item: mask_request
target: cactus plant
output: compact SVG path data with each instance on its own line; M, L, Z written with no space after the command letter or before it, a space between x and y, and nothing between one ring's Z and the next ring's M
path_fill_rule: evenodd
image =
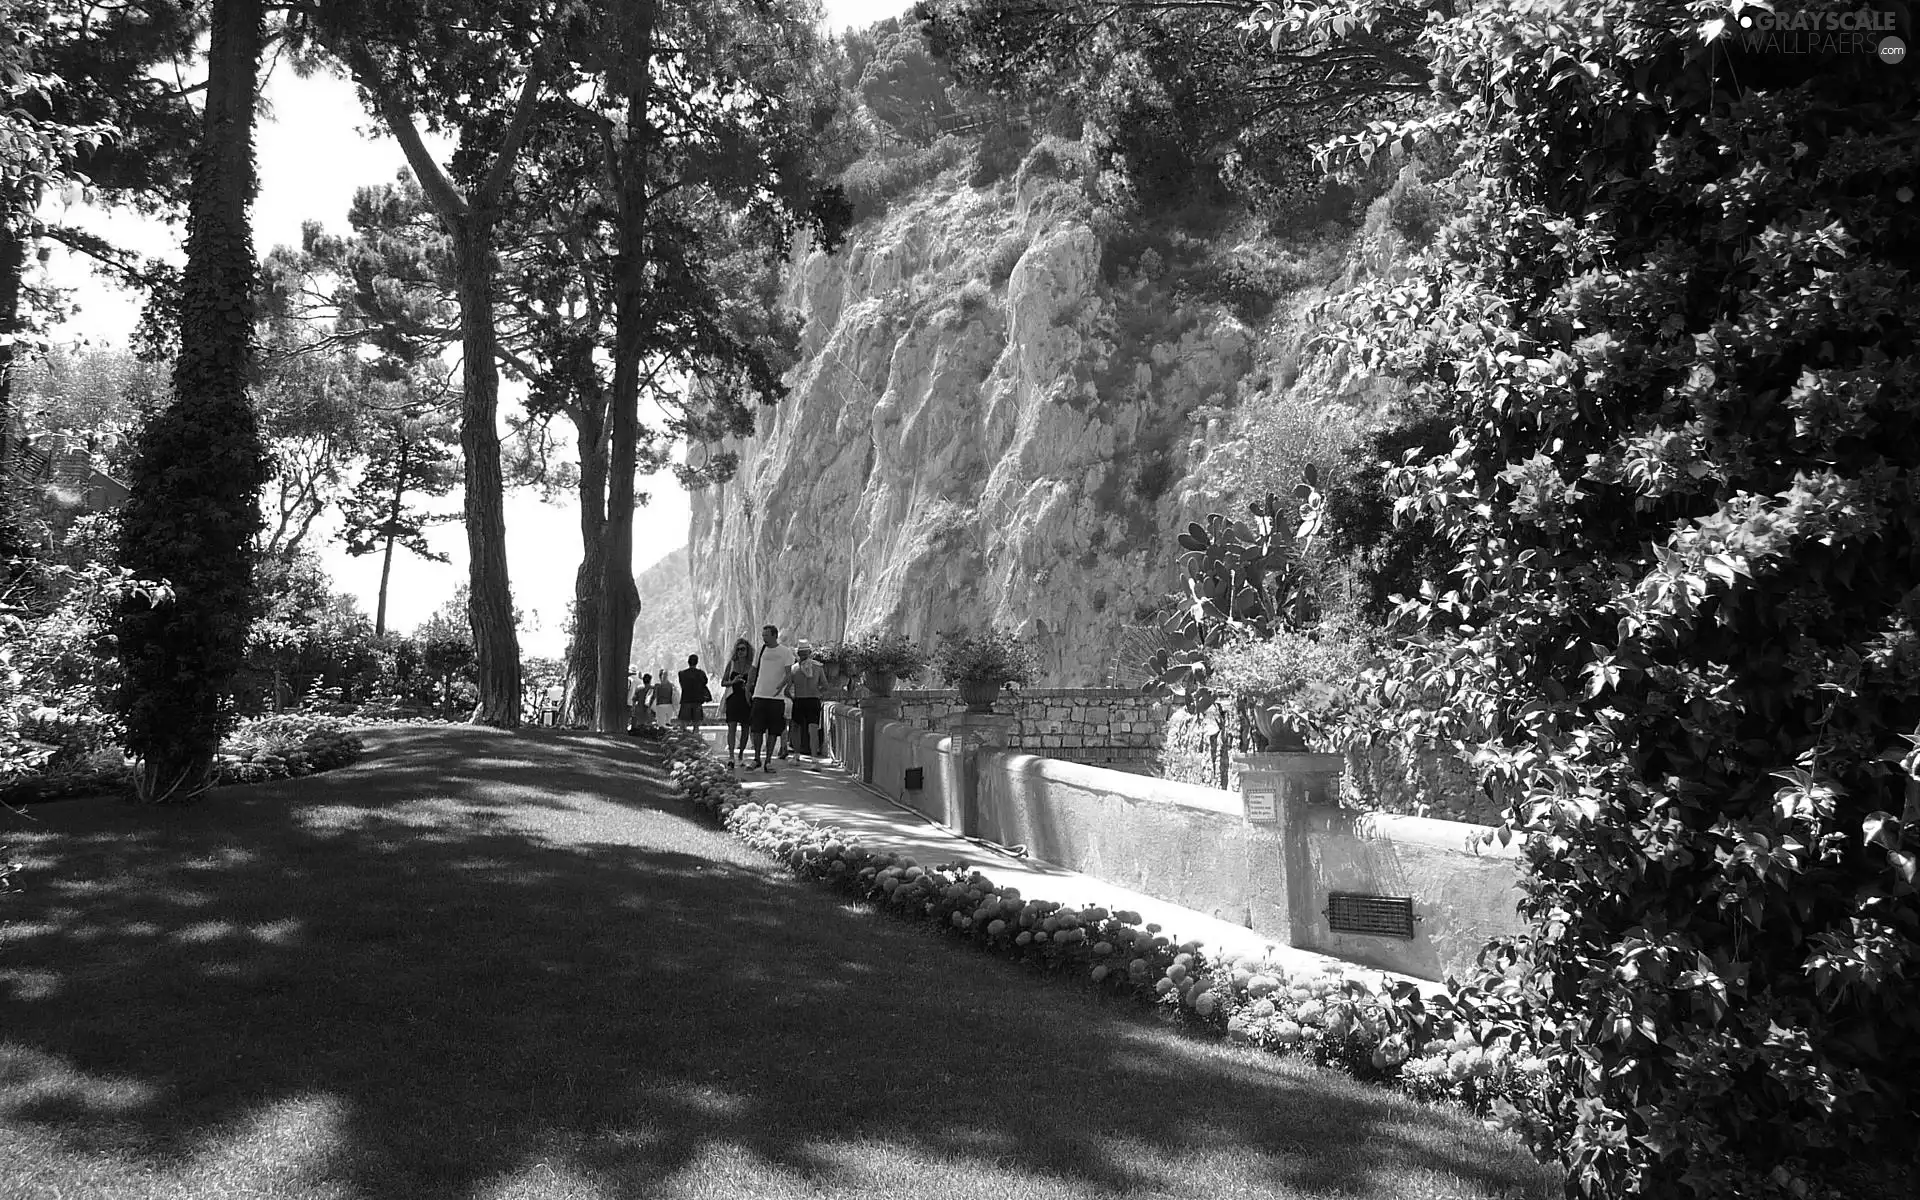
M1236 633L1267 639L1279 628L1301 629L1317 618L1317 588L1309 565L1325 512L1316 466L1308 464L1294 493L1298 509L1289 515L1285 501L1272 493L1249 504L1250 522L1211 513L1204 525L1194 521L1178 537L1186 578L1184 596L1174 595L1173 609L1163 625L1169 644L1150 658L1147 692L1196 714L1205 712L1217 698L1210 685L1210 651Z

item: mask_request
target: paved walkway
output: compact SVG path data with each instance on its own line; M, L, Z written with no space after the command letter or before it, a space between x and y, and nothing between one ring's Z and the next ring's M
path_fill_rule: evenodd
M1249 955L1274 961L1292 975L1334 972L1378 981L1382 977L1410 980L1426 990L1438 990L1438 984L1355 964L1310 951L1278 946L1253 930L1038 859L1013 856L990 843L968 838L905 807L869 787L839 765L792 758L776 761L773 774L741 769L739 776L751 801L777 804L817 824L835 827L863 843L909 854L924 866L957 862L982 873L999 885L1016 887L1026 899L1044 899L1077 906L1100 905L1115 911L1137 911L1147 923L1156 923L1173 942L1200 941L1212 957ZM702 729L714 754L725 759L725 727Z

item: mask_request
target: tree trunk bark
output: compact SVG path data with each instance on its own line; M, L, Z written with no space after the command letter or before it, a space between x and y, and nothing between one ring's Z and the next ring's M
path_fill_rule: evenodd
M576 575L573 633L568 652L568 672L575 681L598 680L599 671L600 617L599 604L604 556L602 541L606 520L608 461L599 411L587 411L584 404L573 416L580 460L579 499L583 559ZM569 691L570 721L591 728L596 726L598 686L575 686Z
M384 637L386 630L386 621L388 593L395 538L389 533L384 550L382 574L377 603L376 628L376 637Z
M624 728L628 712L627 673L639 600L631 566L637 458L639 392L646 317L651 117L649 113L654 2L641 0L631 15L635 27L626 42L634 82L628 90L625 135L613 144L618 160L605 164L617 187L619 208L619 252L616 260L614 365L610 415L608 500L600 601L598 730L614 733Z
M12 413L11 393L14 365L16 361L15 340L19 330L19 306L26 261L26 240L18 224L23 218L11 212L14 196L0 196L0 478L11 482L10 425Z
M391 569L396 537L394 531L399 521L404 501L407 472L407 442L403 436L398 445L398 463L395 474L395 485L388 520L388 531L385 541L382 573L377 602L376 637L384 637Z
M258 278L248 210L257 185L252 132L265 25L263 0L213 0L204 113L194 164L184 272L181 283L182 336L171 403L144 431L122 520L122 562L142 578L169 578L177 588L174 603L153 608L131 603L121 610L117 631L123 667L127 748L139 759L136 793L147 802L191 799L204 790L227 717L222 708L244 653L248 611L257 599L251 566L265 462L247 389L255 359L253 337Z
M16 196L0 194L0 563L24 553L23 536L16 520L15 504L17 497L11 437L13 369L16 361L15 340L19 330L19 304L26 259L26 240L17 222L26 218L16 209ZM0 587L10 582L11 569L0 565Z
M505 545L502 474L497 416L496 337L493 314L493 268L490 224L478 213L461 223L454 238L461 315L463 362L462 443L464 454L464 515L469 547L469 617L478 665L478 702L470 720L476 723L511 729L520 725L521 673Z
M634 341L628 323L637 321L640 304L621 304L616 322L616 357L613 392L606 519L602 532L598 611L598 689L595 728L603 732L623 732L629 713L628 673L634 622L640 603L632 572L632 538L637 456L639 363L637 353L622 351Z

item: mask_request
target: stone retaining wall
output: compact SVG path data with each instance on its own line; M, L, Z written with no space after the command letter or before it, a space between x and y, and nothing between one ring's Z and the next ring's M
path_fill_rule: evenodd
M967 836L1023 847L1034 857L1253 929L1280 943L1430 980L1469 975L1485 938L1524 931L1515 907L1522 870L1517 846L1489 842L1490 827L1336 808L1331 802L1331 776L1340 764L1331 755L1236 756L1235 771L1266 792L1265 818L1239 793L1151 778L1004 748L963 749L959 738L837 704L829 707L830 740L844 763L891 799ZM1327 911L1336 892L1412 901L1412 936L1334 930ZM1312 797L1285 785L1290 761L1326 760Z
M1165 728L1164 708L1136 690L1115 688L1008 690L994 708L1018 719L1007 748L1140 775L1157 775ZM901 691L895 693L903 721L920 731L942 731L950 714L964 708L956 690Z

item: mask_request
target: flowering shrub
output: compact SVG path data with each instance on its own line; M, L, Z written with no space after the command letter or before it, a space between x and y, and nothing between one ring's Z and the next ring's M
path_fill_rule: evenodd
M925 649L902 633L869 633L840 645L837 654L838 660L844 663L849 673L856 676L870 672L888 674L903 682L915 681L928 665L929 658Z
M1775 54L1742 39L1741 5L1597 1L1456 5L1419 35L1441 105L1327 148L1333 165L1424 156L1450 217L1402 278L1370 280L1328 306L1327 346L1365 372L1401 378L1408 453L1380 477L1400 562L1434 568L1400 608L1404 637L1369 683L1356 723L1408 746L1474 745L1479 782L1502 802L1526 855L1520 909L1531 925L1524 1012L1556 1073L1536 1126L1582 1196L1765 1200L1914 1195L1920 1134L1920 802L1920 544L1913 517L1920 488L1920 292L1911 285L1920 228L1910 67L1896 88L1874 54ZM1373 0L1338 0L1313 12L1361 30L1387 10ZM1796 18L1851 20L1854 4L1794 5Z
M1028 683L1039 668L1032 644L1009 629L994 627L980 633L959 629L941 632L932 663L935 673L948 685L971 682Z
M805 877L826 881L845 893L906 918L931 922L944 933L1047 971L1072 976L1106 993L1132 997L1190 1025L1248 1044L1346 1070L1363 1079L1391 1081L1418 1098L1449 1101L1513 1127L1525 1109L1514 1101L1536 1096L1548 1080L1548 1069L1503 995L1466 988L1454 995L1423 997L1416 986L1330 973L1292 976L1264 958L1210 958L1198 941L1178 943L1136 913L1029 898L961 864L921 865L911 856L868 845L833 828L816 825L778 806L749 802L740 781L712 756L698 734L674 728L665 733L673 786L742 840Z

